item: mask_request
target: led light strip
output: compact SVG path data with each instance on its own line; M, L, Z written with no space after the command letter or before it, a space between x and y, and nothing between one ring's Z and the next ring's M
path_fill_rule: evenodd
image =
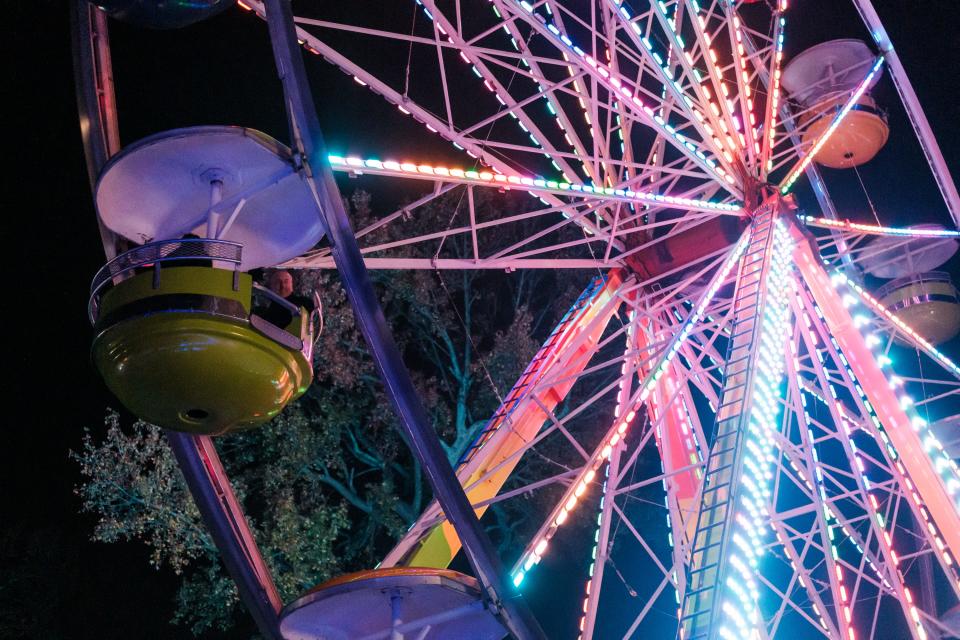
M849 378L853 383L861 404L867 411L888 453L928 531L933 538L936 548L946 566L952 568L955 588L960 591L960 576L956 573L955 562L925 507L883 426L834 337L829 335L830 342ZM926 433L926 422L913 411L913 400L905 393L900 397L901 407L911 420L914 430L920 434L924 449L937 473L944 482L948 493L957 505L960 498L960 469L944 452L941 445L932 434ZM896 565L900 564L892 544L892 539L875 497L868 493L875 520L884 532L883 539ZM920 637L926 637L909 590L904 586L910 611ZM854 447L858 469L863 473L865 486L869 492L871 488L862 460ZM886 377L892 390L903 386L903 379L891 374ZM857 303L855 296L846 293L843 297L844 306L849 307ZM877 363L881 370L889 364L880 353ZM811 299L814 311L823 322L823 315L816 303ZM856 320L864 316L854 316L854 323L861 327L866 326L867 322ZM867 340L867 346L877 346L881 342ZM843 280L833 277L834 284L839 287ZM898 565L897 570L902 585L903 577ZM831 388L831 395L836 395L835 389ZM818 349L818 357L823 361Z
M800 396L802 413L813 464L814 487L805 473L791 461L791 465L798 473L808 488L819 495L824 513L824 517L836 579L841 588L839 589L840 605L843 611L842 627L850 640L855 640L852 624L852 612L849 605L849 595L842 584L844 577L843 570L838 561L839 557L838 547L834 539L833 528L840 524L834 512L829 506L822 469L816 445L817 440L812 425L812 421L807 408L807 396L801 391ZM795 341L790 341L791 358L793 358L795 375L799 375L800 365ZM803 310L803 316L809 336L814 337L809 317ZM799 287L795 281L793 287L794 296L799 297ZM818 609L821 626L826 629L826 624ZM864 555L865 560L873 567L873 562ZM874 567L881 579L883 575ZM802 310L802 302L796 306Z
M586 90L581 88L573 65L566 65L567 73L572 80L572 84L586 124L591 130L591 136L595 139L599 137L593 122L590 117L589 110L583 96L586 95ZM601 181L600 177L594 174L593 169L585 162L581 162L581 170L586 177L595 181ZM558 123L569 145L575 146L568 135L575 133L564 128L558 118ZM546 10L548 16L553 17L553 13L548 3L544 2L541 6ZM561 55L565 62L570 62L570 58L565 52L561 51ZM558 28L561 39L566 37L564 29ZM511 40L516 50L520 51L512 35ZM555 105L551 105L547 108L552 111L556 109ZM495 10L497 16L503 19L499 12ZM510 32L505 24L504 31Z
M499 92L492 84L498 81L491 75L482 70L483 65L471 59L456 43L453 38L426 7L421 0L414 0L422 9L426 17L434 24L436 29L445 37L450 44L459 49L459 57L471 67L471 71L482 81L483 85L503 107L507 108L507 114L514 120L517 125L528 137L533 145L542 150L544 155L559 172L567 179L567 175L560 166L554 156L547 152L543 144L521 121L515 111L516 105L508 105ZM544 99L550 108L550 101L545 88L538 80L538 84L543 92ZM519 52L516 42L505 26L504 30L508 33L513 47ZM529 70L530 66L525 56L521 55L521 61ZM498 18L503 19L494 6L494 11Z
M746 147L746 142L741 130L742 126L739 120L733 115L735 111L723 73L716 54L712 47L712 40L707 28L707 22L702 13L702 8L697 0L689 0L694 10L695 20L691 18L698 36L703 40L701 47L704 51L704 58L709 56L713 72L711 76L714 83L718 85L723 96L716 96L716 100L726 107L727 113L736 131L723 130L725 134L730 137L735 136L739 143L739 148ZM721 109L716 106L716 102L711 102L711 109L715 117L721 117ZM676 34L676 28L674 24L674 31Z
M782 63L786 24L785 18L783 14L787 7L787 0L781 0L779 11L780 15L775 25L774 35L775 39L773 57L771 65L770 84L770 95L768 99L766 119L769 123L766 129L761 158L765 158L764 175L773 169L773 156L781 95L781 89Z
M960 378L960 367L943 353L936 348L912 328L887 309L873 296L857 283L849 279L842 272L836 271L831 276L831 280L845 284L856 293L860 301L864 303L877 315L881 316L912 338L932 357L956 376Z
M829 126L816 141L809 152L803 157L795 168L788 175L780 185L781 194L786 194L806 168L815 158L820 149L825 145L847 115L857 103L870 85L874 77L884 62L884 56L880 54L870 71L834 118Z
M894 546L889 524L880 512L880 505L872 490L872 485L862 458L852 439L853 435L845 419L842 426L849 437L848 442L854 457L854 462L863 480L863 484L867 492L870 514L882 533L878 538L878 544L884 545L893 561L898 581L902 586L910 614L918 634L922 638L926 638L926 633L919 619L919 614L909 589L906 585L903 573L899 566L899 557ZM942 540L935 531L928 513L921 503L913 485L899 459L896 451L884 432L881 424L852 371L847 364L836 340L831 335L830 340L834 350L838 353L849 376L856 386L862 404L866 407L883 440L887 450L892 459L896 460L896 466L912 496L914 501L944 554L947 564L953 563L944 550ZM848 628L849 640L855 640L853 629ZM835 388L831 384L831 395L837 394ZM820 309L813 303L815 312L820 315Z
M704 114L694 107L694 115L698 121L702 122L707 133L712 136L715 144L728 163L733 163L735 155L739 157L740 147L737 140L733 136L737 134L729 130L713 97L706 79L700 75L694 66L692 55L687 51L685 43L677 28L676 22L669 14L667 6L662 0L651 3L651 7L666 23L670 27L669 34L672 38L674 46L678 48L691 71L693 78L691 82L697 82L715 120L719 125L722 132L715 132L705 120ZM709 48L710 38L704 29L703 37ZM717 66L717 71L720 75L720 81L722 84L722 71ZM695 1L694 6L699 15L700 8Z
M753 142L753 150L758 157L761 152L757 128L758 124L754 111L754 106L746 54L744 45L743 26L737 13L733 1L730 2L735 38L735 56L738 62L742 91L740 98L743 105L741 109L741 117L744 121L744 129L750 132Z
M854 222L847 220L834 220L826 218L804 215L800 215L799 219L809 226L836 229L857 233L867 233L881 235L912 237L920 238L960 237L960 231L947 229L919 229L881 226Z
M926 453L956 507L960 510L960 467L945 452L942 445L929 428L927 422L917 413L913 398L904 391L899 397L901 408L911 420L911 425L920 438ZM845 306L850 307L862 300L879 306L878 301L840 272L834 272L830 278L836 287L845 286L859 295L844 294L843 301ZM865 341L868 347L877 347L883 341L875 334L864 329L870 324L869 317L859 314L854 314L854 323L865 335ZM879 367L886 372L891 371L886 377L892 389L904 386L903 380L892 372L889 368L891 361L884 353L875 354ZM901 322L897 326L903 326L903 330L926 346L930 344ZM890 446L883 427L875 416L873 420L882 434L884 441ZM884 316L894 322L899 322L895 317L883 308L878 308ZM956 365L941 353L942 361L956 371Z
M846 525L842 523L834 509L827 502L824 480L817 451L814 444L812 451L815 464L815 481L818 492L821 496L834 558L838 557L834 536L833 529L838 528L846 537L846 541L850 542L871 568L879 581L889 588L893 588L881 570L865 552ZM852 437L853 432L852 428L861 429L854 417L838 402L834 404L828 403L826 399L805 384L801 383L803 412L811 444L816 442L812 429L812 420L807 409L807 396L812 397L828 407L834 407L841 417L841 426L848 437ZM808 314L804 310L802 314L807 324L807 332L812 344L816 345L819 341L813 330ZM823 363L823 356L821 351L815 348L818 359ZM801 470L797 469L801 475L809 487L809 482ZM836 390L834 386L830 385L832 395L836 395ZM851 440L850 444L853 451L857 451L855 444Z
M600 498L598 504L598 512L597 521L594 534L590 565L589 566L587 579L585 583L585 593L582 606L582 613L579 622L577 640L583 640L583 632L584 632L591 591L591 585L596 565L599 541L602 526L604 505L607 484L609 481L610 463L605 465L604 474L604 480L601 487Z
M631 104L642 111L662 134L672 139L682 148L705 165L724 181L731 185L736 185L736 180L712 159L707 157L700 149L657 114L643 102L639 95L625 85L621 79L605 65L595 59L578 46L554 24L535 13L532 4L526 0L510 0L516 5L545 27L551 35L550 39L555 45L569 53L573 53L576 58L595 70L605 84L609 84L612 91L620 96L627 104Z
M733 162L733 156L730 152L739 153L735 141L728 136L730 151L726 150L724 143L714 132L710 125L705 122L703 114L683 90L669 65L670 53L665 57L655 50L649 38L645 37L627 7L623 4L623 0L608 0L615 10L623 16L637 40L662 71L677 94L683 101L686 107L694 116L703 128L705 133L711 137L716 146L715 153L721 153L729 164ZM676 32L676 27L674 19L670 17L666 5L661 1L651 4L655 10L660 9L664 19L673 31L672 37L671 52L675 47L685 59L692 62L692 57L686 50L682 38ZM709 96L709 90L703 87L703 79L698 76L695 80L700 84L705 96ZM666 100L666 83L664 83L661 100ZM660 116L664 116L665 112L661 111Z
M568 145L576 151L577 147L571 138L574 132L568 130L559 115L560 109L550 97L547 87L538 78L536 81L540 89L548 112L554 119ZM530 70L531 65L521 51L511 27L516 28L512 23L502 25L503 31L507 34L512 46L521 56L521 63ZM561 172L565 180L569 181L573 180L560 168L555 159L551 158L551 163L557 171ZM503 16L494 4L494 0L490 0L492 11L499 20L503 20ZM596 179L589 171L588 165L581 163L587 179ZM579 95L579 90L574 80L574 89ZM567 67L572 78L574 74L571 68ZM549 12L549 5L544 5Z
M824 502L824 510L827 517L827 522L830 529L837 528L847 537L847 541L853 545L862 556L866 553L853 536L851 532L840 520L833 508ZM823 397L803 384L801 383L804 414L809 434L812 426L812 421L806 409L806 402L807 394L825 405L832 406ZM861 428L843 406L838 403L835 407L841 416L844 430L847 435L852 435L852 428L857 429ZM880 569L873 562L869 556L865 556L865 560L871 567L879 580L887 587L892 587ZM815 478L819 493L825 492L824 478L818 466ZM818 455L814 446L814 457L816 464L820 464ZM830 537L833 541L833 532L829 531ZM817 355L822 359L822 353Z
M659 361L657 367L644 378L644 383L637 400L627 415L617 419L552 512L547 521L521 555L511 572L514 586L519 586L528 572L539 563L551 539L568 518L580 498L594 479L600 467L609 459L613 447L624 438L639 411L666 371L683 343L703 317L707 308L745 251L751 234L747 232L739 241L707 291Z
M597 558L600 535L603 525L604 502L611 466L608 462L605 467L598 508L597 522L594 533L594 542L591 553L591 559L585 584L585 593L582 608L582 613L579 624L577 640L582 640L585 627L591 592L591 585L593 581ZM629 363L626 358L621 366L621 378L618 386L617 401L614 407L614 419L620 418L621 406L629 405L627 379ZM635 348L635 326L636 312L632 307L627 314L628 323L626 329L626 349L628 353ZM634 374L631 370L630 377Z
M731 546L725 560L728 571L721 592L720 608L723 613L718 631L719 637L728 640L760 637L759 589L758 584L759 563L764 553L763 537L771 495L771 483L776 447L774 435L779 429L778 418L782 384L785 377L785 360L783 349L790 327L789 297L793 281L791 277L793 242L783 222L778 219L775 224L770 267L765 285L767 295L763 308L755 372L752 403L743 442L739 497L731 530Z
M711 212L741 213L744 209L739 205L663 195L650 192L620 189L515 175L507 175L486 170L480 171L412 163L403 163L389 160L367 159L329 155L328 160L334 170L426 179L437 178L447 181L459 181L469 184L483 184L508 188L515 187L523 189L536 196L546 193L600 198L642 204L655 203L659 205Z
M698 464L704 461L703 453L700 448L699 442L694 438L692 428L689 421L689 415L683 390L677 377L677 386L674 388L675 372L671 369L665 376L665 391L664 398L677 398L674 408L677 421L681 428L682 440L687 458L686 464ZM683 324L683 318L676 308L672 313L679 323ZM653 411L655 420L659 418L657 414L659 408L655 403L650 407ZM695 473L698 478L702 477L702 469L696 469ZM661 441L660 427L657 431L657 440ZM687 360L686 354L681 354L681 360ZM667 327L668 332L674 327ZM666 485L664 481L664 489Z
M861 475L868 498L868 511L882 533L878 538L878 544L884 545L893 561L898 580L903 589L914 623L923 637L917 609L913 604L911 593L905 583L903 574L899 567L899 558L893 545L892 537L887 523L880 512L880 507L876 497L872 492L872 484L867 474L866 467L854 440L854 432L849 428L857 422L844 411L838 401L835 405L841 416L841 424L836 426L844 430L857 472ZM872 421L879 426L879 421L852 371L847 364L836 340L831 335L830 340L834 350L839 356L845 369L854 383L862 404L870 412ZM847 624L847 635L850 640L856 640L854 629L850 626L851 618L846 589L841 583L840 588L841 598L844 602L844 618ZM842 524L841 529L873 568L885 586L892 589L892 586L857 543ZM803 316L807 326L808 335L814 345L819 343L818 336L813 330L810 318L804 310ZM898 461L897 466L907 485L914 494L911 482L902 466ZM824 350L815 347L814 351L821 366L825 365ZM888 452L894 460L898 456L884 434L884 439ZM822 314L816 303L810 300L814 310L823 322ZM829 382L831 396L838 398L836 386ZM826 514L832 517L839 523L839 519L832 509L826 508ZM843 573L838 565L838 579L842 584ZM818 480L822 487L823 479L818 467ZM809 425L809 415L805 416Z

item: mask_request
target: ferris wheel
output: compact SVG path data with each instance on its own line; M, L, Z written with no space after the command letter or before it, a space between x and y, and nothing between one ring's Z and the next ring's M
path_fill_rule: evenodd
M286 0L236 0L239 7L267 21L292 130L290 148L256 131L230 126L181 129L120 146L111 82L107 16L153 26L178 27L227 8L228 2L169 6L161 2L77 3L75 35L81 120L108 263L93 281L90 314L95 327L94 359L111 389L132 411L164 427L206 522L262 634L269 638L537 638L543 634L522 597L581 513L591 513L592 551L581 576L550 580L550 590L576 594L583 607L569 638L914 638L960 636L960 366L937 347L960 332L960 298L948 274L937 271L959 248L960 198L911 83L870 0L851 0L863 23L849 25L850 39L830 40L784 59L791 24L803 23L811 3L747 0L594 1L418 0L393 11L375 3L296 3L296 16ZM291 268L338 269L395 410L437 497L376 569L333 579L290 603L281 602L217 456L213 436L257 425L275 415L309 386L318 314L292 305L287 323L269 322L253 308L256 295L284 308L290 303L253 285L247 270L282 264ZM583 290L454 469L450 468L413 389L365 274L368 269L574 269L583 274ZM943 215L905 228L852 219L834 206L823 169L867 169L892 134L915 137L943 199ZM446 149L441 163L404 148L383 148L360 132L354 149L325 149L303 65L336 65L369 95L394 107L396 120ZM477 519L492 505L544 491L553 504L512 565L502 567ZM351 229L333 174L423 185L423 196L363 228ZM457 191L467 205L443 227L425 228L417 209ZM530 194L521 210L491 213L474 207L474 194L482 188ZM526 456L546 443L567 453L553 473L517 480ZM561 413L558 409L577 384L600 378L604 386ZM598 403L608 405L609 423L585 430L578 418ZM873 95L879 82L891 82L901 102L880 105ZM913 130L890 132L887 110L903 110ZM448 569L463 549L475 576ZM793 191L804 189L818 208L800 211ZM467 256L450 251L452 237L468 248Z

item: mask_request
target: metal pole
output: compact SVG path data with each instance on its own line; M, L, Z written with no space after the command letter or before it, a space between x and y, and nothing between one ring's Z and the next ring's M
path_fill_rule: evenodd
M391 617L391 633L390 640L404 640L400 627L403 623L402 618L402 606L403 596L397 591L390 593Z
M855 6L881 52L885 56L889 71L927 160L954 223L960 228L960 196L935 137L917 96L895 49L875 9L871 0L853 0Z
M278 614L283 605L269 572L258 549L210 437L167 431L167 438L206 526L218 549L224 564L237 586L242 600L249 610L261 633L270 640L281 640Z
M325 145L308 85L289 0L267 0L265 4L269 31L279 77L282 83L293 143L303 164L301 175L312 190L325 226L332 253L357 322L367 342L372 357L413 453L421 465L446 516L456 530L472 567L494 608L509 631L522 640L545 637L521 597L503 579L502 566L450 465L414 387L390 332L370 281L332 173L327 163Z
M620 470L620 459L623 449L622 441L612 450L609 464L607 468L607 477L603 484L603 490L600 500L602 504L600 516L601 521L596 544L596 556L594 560L593 572L588 583L587 601L582 634L583 638L590 640L594 639L605 565L609 558L612 545L610 539L615 493L617 486L616 480Z
M101 169L110 157L120 150L116 105L113 87L112 68L107 20L104 12L85 0L74 0L71 7L72 36L75 83L81 134L91 188L95 186ZM107 259L113 259L117 255L115 234L104 225L97 212L97 221L102 242Z

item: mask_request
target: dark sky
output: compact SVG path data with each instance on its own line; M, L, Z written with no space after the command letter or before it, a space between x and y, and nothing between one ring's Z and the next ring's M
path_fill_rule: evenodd
M15 246L16 262L6 267L8 285L4 308L8 328L6 403L14 412L5 422L0 471L0 542L1 574L16 566L31 588L22 595L32 611L50 620L50 638L170 638L178 632L167 624L174 581L167 573L149 570L144 549L135 545L95 545L86 541L92 522L78 515L72 488L78 478L66 451L78 447L83 426L99 428L109 396L88 361L90 331L84 316L89 282L102 260L77 123L66 3L55 1L6 0L4 7L6 145L3 188L6 246ZM285 124L264 25L250 15L233 10L213 22L176 33L145 33L127 28L116 28L114 62L119 91L124 142L176 126L218 123L252 125L285 139ZM883 0L879 8L955 175L960 174L960 128L957 124L956 96L960 78L959 10L952 1ZM931 180L917 170L917 153L908 128L899 110L891 109L892 140L875 163L862 172L884 222L896 223L945 218ZM311 59L315 93L331 148L347 146L366 120L395 147L402 142L403 124L387 133L382 118L389 110L337 72L322 69ZM787 53L832 37L864 35L851 10L835 8L835 0L794 0L794 10L805 14L792 20ZM828 174L836 199L850 217L869 220L863 195L848 176ZM895 108L894 90L886 78L876 92L880 102ZM363 99L362 110L348 102Z

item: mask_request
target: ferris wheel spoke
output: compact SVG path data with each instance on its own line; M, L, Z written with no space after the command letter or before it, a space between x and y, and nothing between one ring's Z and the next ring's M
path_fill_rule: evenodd
M868 518L883 564L888 568L885 577L893 583L897 597L903 609L904 616L909 620L915 616L915 605L904 599L903 577L897 567L898 562L893 556L890 534L883 525L884 521L878 514L877 518ZM876 462L870 466L874 469L886 470L899 491L906 481L903 476L907 471L900 462L894 463L887 453L893 451L893 444L886 436L878 437L880 432L871 428L871 424L864 425L866 431L872 433L877 442L879 454L884 460L884 465ZM865 486L860 474L853 473L862 497L862 501L875 511L877 507L877 495L882 495L883 485L871 483L871 490ZM857 405L862 415L873 415L872 410L867 407L862 392L855 388L853 379L841 369L847 393ZM862 472L862 453L857 452L863 448L854 448L845 430L840 428L839 434L845 446L847 456L852 460L857 460ZM836 347L832 346L828 337L823 335L821 330L820 339L824 345L825 352L835 360L838 356ZM917 522L923 522L928 519L919 511L920 505L912 500L908 500ZM948 566L954 562L941 558L941 566L948 576L953 572ZM845 417L834 410L834 420L836 424L844 424ZM914 637L921 637L922 630L916 630L913 623L907 623ZM838 387L822 378L820 385ZM827 401L830 408L835 406L834 401ZM955 577L951 582L952 586L957 589ZM836 397L835 391L831 391L829 398ZM906 486L917 487L913 482ZM891 504L889 498L886 502L889 508ZM920 488L912 488L914 494ZM807 345L811 350L817 347ZM897 526L894 520L892 526Z
M558 103L560 113L565 114L566 123L560 126L575 130L574 121L575 112L579 114L586 126L585 138L590 146L587 156L582 163L584 175L590 176L597 184L605 184L611 175L611 161L615 161L607 139L609 133L602 128L602 109L608 114L611 107L608 94L605 99L596 83L586 72L575 65L570 64L566 55L560 57L567 63L565 70L571 80L574 92L565 103ZM565 34L567 30L564 20L565 8L557 3L548 2L542 5L553 19L561 34ZM585 26L593 36L598 37L595 25ZM507 12L509 10L502 1L499 5ZM581 22L576 16L572 16L575 22Z
M527 66L539 85L550 112L554 114L555 120L563 135L573 149L575 154L581 158L589 158L592 154L582 140L577 129L573 124L565 109L560 106L554 91L550 89L546 74L541 67L540 62L532 53L526 41L522 36L514 21L504 22L503 28L507 31L513 45L521 55ZM579 94L576 84L581 77L572 67L564 66L569 73L569 77L565 78L554 86L562 87L569 83L574 84L574 92ZM589 160L584 160L581 164L588 178L592 179L597 185L602 183L601 177L594 171ZM571 174L570 179L576 174Z
M842 569L837 568L837 559L832 551L831 533L822 510L818 509L813 512L816 525L811 531L811 536L816 536L822 552L821 556L825 565L834 617L829 617L827 609L818 592L813 588L814 582L808 574L803 584L811 600L818 604L815 608L824 627L829 631L829 637L842 638L837 623L844 614L844 608L847 604L840 591L838 577L843 576ZM801 447L801 460L797 471L802 473L804 482L811 491L811 501L816 503L817 499L826 499L826 490L821 491L818 496L813 486L817 483L816 478L821 477L822 469L818 469L818 459L815 454L815 443L813 431L809 424L809 416L803 404L802 391L799 381L799 372L794 369L794 363L788 358L788 403L793 414L796 418L797 430ZM792 346L795 351L801 339L795 325ZM789 560L796 566L805 566L799 557L794 557ZM784 544L784 549L789 555L795 551L792 545ZM777 530L777 540L781 539L782 532Z
M539 21L532 12L524 7L524 3L504 0L501 4L503 10L521 18L536 32L565 55L594 81L608 91L618 96L624 105L642 122L655 130L661 135L678 151L689 158L735 195L739 193L734 176L717 166L716 161L706 157L703 149L699 148L694 142L667 128L667 124L660 124L653 113L652 106L646 104L639 95L641 88L630 81L612 74L605 64L596 60L555 27L556 33L547 26L553 23ZM566 45L565 37L572 43Z
M833 491L826 490L826 483L820 483L823 504L826 511L838 519L841 528L847 536L855 540L856 547L863 557L862 561L869 560L872 568L885 567L889 570L879 575L880 581L888 585L891 591L895 592L898 585L903 588L901 577L889 575L895 565L889 564L890 558L883 558L882 548L878 549L880 559L870 553L870 541L875 540L878 546L882 545L882 532L874 522L871 514L849 518L844 516L843 503L848 502L852 504L855 513L860 514L869 509L867 494L862 483L856 482L854 487L850 489L850 481L860 480L857 474L826 465L818 465L826 481L832 480L837 489ZM824 560L832 565L826 577L829 582L834 606L833 610L844 632L840 637L848 637L855 600L848 587L842 586L837 578L849 574L852 569L837 552L836 535L831 535L821 539L820 547ZM864 540L856 534L857 522L869 522L868 536ZM817 465L814 461L814 469L807 467L807 479L819 477L814 470ZM881 490L885 483L876 482L869 485L874 492ZM817 516L819 521L823 521L822 510L814 508L810 513ZM837 432L837 441L846 444L848 451L852 446ZM862 568L854 574L859 580L862 573ZM845 577L845 584L849 584L849 577ZM825 610L821 615L827 616Z
M683 12L690 9L681 2L676 2L673 15L668 15L666 5L658 2L651 2L651 9L663 32L670 41L671 51L675 53L672 57L683 72L687 84L696 96L697 106L693 111L694 121L701 122L707 139L712 140L715 153L724 160L727 170L732 172L737 148L730 122L723 119L721 110L712 108L716 103L711 96L712 79L708 85L707 81L695 67L695 47L688 48L680 33L684 21Z
M621 457L624 447L624 441L620 441L612 450L609 461L604 470L605 479L603 483L593 557L588 573L589 578L586 584L586 593L580 627L581 637L592 638L595 630L606 566L612 550L611 528L616 502L616 483L610 480L618 477ZM631 309L627 312L629 322L626 328L626 341L614 415L615 419L630 412L630 399L633 389L633 379L641 365L634 354L643 348L644 342L638 331L638 317L635 310ZM633 297L632 292L624 295L625 300L631 304Z
M683 0L686 23L692 31L694 35L690 53L691 65L701 64L706 68L710 90L706 89L707 84L701 83L702 88L711 92L706 95L711 113L720 120L720 128L718 132L723 135L724 146L735 158L739 158L746 146L745 139L740 122L735 117L730 85L724 74L724 68L713 45L715 41L726 29L726 18L719 0L705 3L706 8L696 0ZM682 25L677 23L675 32L680 33Z
M512 95L508 86L501 82L484 61L477 56L469 55L467 43L454 23L448 20L433 0L421 0L432 15L434 24L441 29L441 33L460 50L461 55L477 70L486 88L490 90L511 116L516 119L518 125L527 135L536 147L542 147L545 154L559 166L559 170L565 175L574 176L576 171L565 160L556 156L555 150L551 147L547 136ZM444 87L444 96L449 108L449 90ZM541 95L534 95L528 102L539 99Z
M761 177L765 180L773 168L771 157L776 144L776 139L778 127L777 119L787 105L781 105L782 95L781 79L783 50L785 38L786 22L785 12L786 8L786 0L778 0L778 9L774 16L774 28L772 36L772 44L769 50L769 61L766 67L759 63L760 81L765 81L761 70L766 69L767 73L765 84L768 94L763 117L761 149L759 161L761 172ZM746 44L753 49L752 40L747 40Z
M781 606L770 622L769 636L774 638L782 620L786 607L790 607L804 619L813 629L831 640L843 640L832 619L819 612L827 612L827 607L819 592L813 587L817 583L806 570L805 557L807 550L814 546L810 536L804 536L805 545L799 553L790 540L783 524L774 520L771 525L777 539L791 566L799 568L792 574L790 586L787 593L794 593L795 581L800 581L802 591L813 604L813 614L795 602L793 597L780 593ZM778 589L762 575L760 581L773 592L778 594ZM819 615L816 620L813 615Z
M369 88L397 106L402 112L409 115L425 125L430 131L445 138L481 162L501 173L513 173L512 167L505 160L492 154L481 142L462 136L456 128L393 87L302 27L297 27L297 35L303 42L308 51L314 52L354 77L357 82ZM261 17L265 16L262 0L251 0L250 5ZM543 198L555 206L563 206L562 201L552 195L548 194ZM589 221L584 220L582 224L590 225Z
M734 60L732 72L736 79L739 120L744 134L743 149L746 153L746 165L752 169L755 176L759 176L758 161L761 151L759 140L758 124L754 102L752 65L750 63L744 40L746 28L742 22L735 8L724 4L723 8L729 41Z
M676 106L682 115L696 132L703 144L711 148L712 153L724 166L728 172L733 173L733 165L723 154L723 148L720 140L710 133L704 125L704 108L700 102L702 95L696 93L692 96L688 95L669 65L673 58L685 61L685 51L675 43L681 53L664 56L661 52L655 51L651 40L650 21L639 20L640 16L633 16L620 0L606 0L605 5L620 25L622 33L625 33L634 50L640 52L647 67L653 74L664 89L662 100L671 99L670 106ZM661 14L662 9L655 3L651 3L651 13ZM639 25L646 21L649 27L646 31Z

